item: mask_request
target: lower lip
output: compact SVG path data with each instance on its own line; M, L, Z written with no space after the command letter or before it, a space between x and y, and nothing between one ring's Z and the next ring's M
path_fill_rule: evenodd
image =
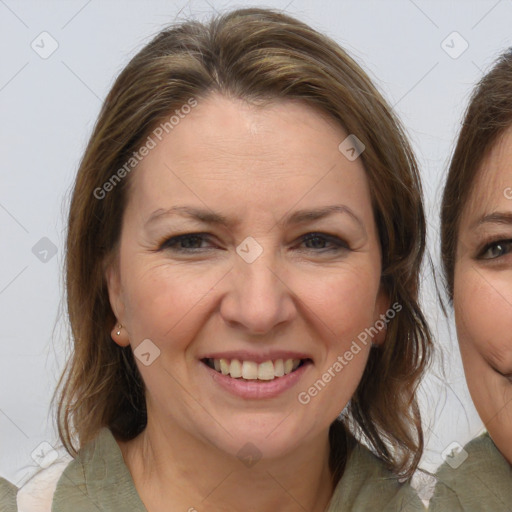
M279 395L297 384L312 363L308 361L296 370L288 374L281 377L277 377L270 381L252 380L242 380L229 377L218 372L202 362L201 363L210 373L214 381L232 394L245 399L266 399L275 397Z

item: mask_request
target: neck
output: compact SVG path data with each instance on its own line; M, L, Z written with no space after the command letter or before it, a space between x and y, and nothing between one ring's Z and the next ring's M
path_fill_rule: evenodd
M289 454L276 459L262 459L252 463L248 460L242 461L221 451L210 443L202 441L183 430L149 422L146 429L131 442L118 442L139 494L149 512L159 512L170 508L193 512L213 511L232 512L244 511L278 510L285 512L325 512L333 492L332 478L329 466L329 448L328 430Z

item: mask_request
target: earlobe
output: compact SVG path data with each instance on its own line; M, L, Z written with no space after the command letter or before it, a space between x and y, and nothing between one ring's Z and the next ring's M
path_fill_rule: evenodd
M114 327L111 332L111 337L114 342L120 346L125 347L130 344L128 334L125 328L121 324L117 323Z

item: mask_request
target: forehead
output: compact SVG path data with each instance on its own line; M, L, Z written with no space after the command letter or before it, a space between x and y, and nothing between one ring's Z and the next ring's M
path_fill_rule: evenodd
M496 210L512 210L512 127L509 127L504 133L495 143L482 163L477 173L463 216L465 223L471 222L476 217L486 213L491 213Z
M285 204L290 207L305 197L308 202L316 196L330 200L342 193L370 200L366 173L360 158L350 162L337 148L348 135L340 124L328 115L301 101L287 99L256 106L241 100L228 98L215 94L203 100L172 129L141 162L131 177L133 181L131 189L139 208L147 209L150 205L166 206L185 197L208 206L214 202L228 209L233 201L259 203L262 208Z
M300 161L304 156L315 158L327 148L331 148L331 155L346 135L343 129L333 118L303 102L289 99L269 102L263 105L254 105L238 99L230 99L218 94L213 94L199 101L197 107L189 114L183 117L179 124L163 137L145 161L157 160L161 162L162 157L175 162L190 161L200 154L212 156L215 154L216 159L231 159L242 158L269 163L286 156L286 160ZM245 175L249 169L241 169ZM215 159L208 164L215 164Z

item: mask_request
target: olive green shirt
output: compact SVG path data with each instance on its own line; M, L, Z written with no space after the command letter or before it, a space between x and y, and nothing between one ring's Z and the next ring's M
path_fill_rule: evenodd
M0 512L6 512L17 511L16 498L17 491L16 487L0 477Z
M59 478L52 499L51 512L147 512L137 492L133 480L117 443L109 429L103 428L95 440L84 447L75 459L67 465ZM424 512L425 508L413 489L407 484L400 484L394 476L386 470L382 462L365 447L357 444L349 458L344 474L337 486L326 512L354 512L381 511L392 512L399 511ZM17 512L16 497L17 489L4 480L0 479L0 512Z
M453 512L512 512L512 468L498 450L487 432L465 445L463 455L468 457L455 469L456 464L445 463L436 471L437 483L432 497L429 504L429 511L434 512L446 511Z

